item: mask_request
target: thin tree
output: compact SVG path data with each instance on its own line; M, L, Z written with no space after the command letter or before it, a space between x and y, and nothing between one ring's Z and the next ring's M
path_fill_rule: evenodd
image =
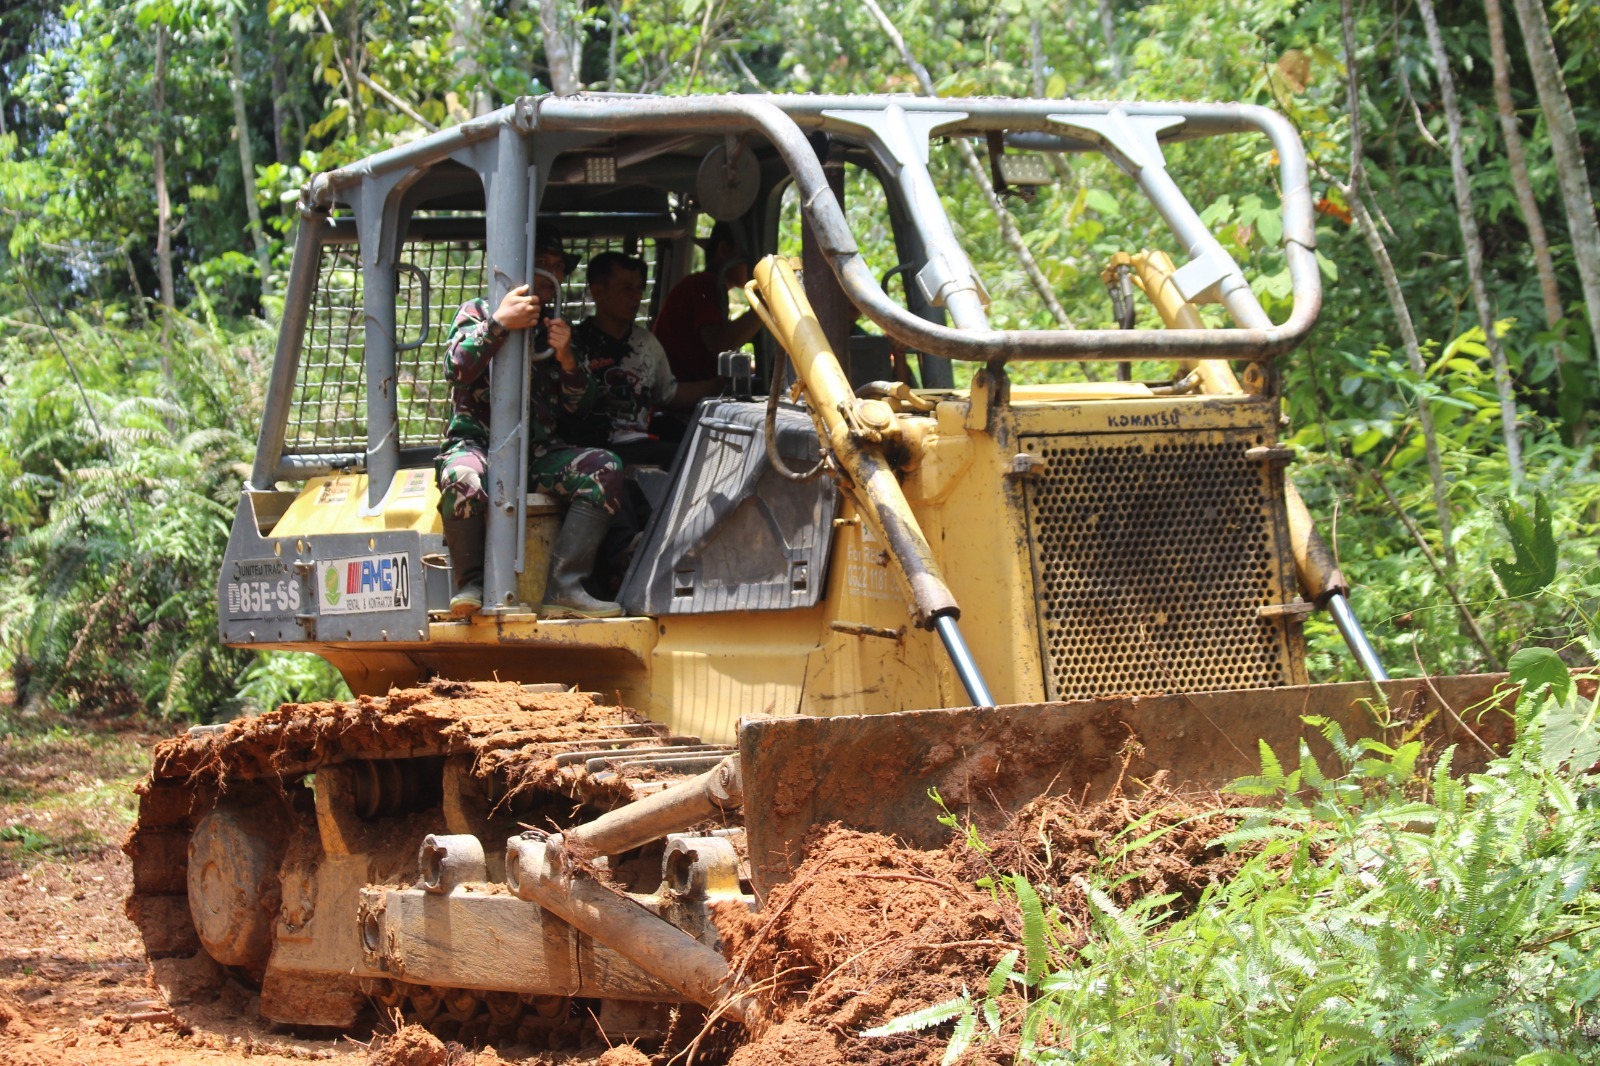
M1432 0L1416 0L1439 79L1439 85L1446 118L1451 169L1459 224L1461 230L1470 287L1480 327L1485 335L1498 396L1507 459L1513 490L1520 488L1524 474L1513 387L1507 359L1499 337L1485 276L1482 244L1475 218L1469 180L1464 157L1462 120L1449 61Z
M582 91L581 68L581 52L575 32L565 26L564 22L573 21L562 10L561 0L539 0L539 18L553 93L557 95L572 95Z
M231 70L230 87L249 227L259 274L260 291L265 311L265 298L270 292L270 258L268 242L263 228L258 199L253 150L245 106L242 52L243 32L237 9L229 7L229 29L231 36L229 51Z
M1547 17L1540 0L1513 0L1520 21L1533 79L1545 118L1558 175L1591 334L1600 331L1600 232L1572 105L1566 90ZM1600 343L1592 344L1596 358L1600 361Z
M997 220L1002 238L1022 267L1032 286L1057 324L1064 328L1075 328L1057 298L1053 288L1027 247L1013 218L995 191L988 175L970 144L965 139L955 139L954 144L970 176L982 191ZM938 93L927 68L917 59L907 43L876 0L862 0L901 55L902 59L917 79L923 95L937 98Z
M175 287L172 254L172 207L166 172L165 139L166 109L167 27L159 20L156 24L155 63L152 86L152 108L155 127L152 149L153 174L157 204L157 233L156 254L161 303L169 310L175 309Z
M274 159L277 163L288 165L293 162L286 139L286 129L288 121L287 104L289 93L288 77L284 62L284 47L280 42L277 28L268 20L269 50L272 57L271 78L271 91L273 114L273 139Z
M1420 381L1426 380L1426 368L1415 327L1398 276L1379 231L1359 192L1364 180L1364 155L1360 105L1360 85L1356 54L1354 18L1350 0L1341 0L1340 4L1346 67L1347 106L1350 118L1350 172L1347 181L1332 181L1345 200L1371 252L1397 323L1410 368ZM1424 396L1418 402L1418 418L1424 441L1443 553L1449 566L1454 567L1453 528L1441 459L1431 407Z
M492 109L492 100L484 87L483 72L477 53L483 37L484 8L480 0L460 0L452 6L451 31L451 45L456 57L456 77L458 82L473 81L476 85L468 101L468 107L473 118L485 115Z
M1101 30L1110 63L1110 72L1113 82L1120 82L1123 74L1121 58L1117 47L1115 13L1111 0L1098 0L1098 13Z
M1491 49L1492 77L1499 123L1505 145L1515 195L1527 228L1540 286L1547 326L1553 328L1562 316L1562 305L1547 233L1529 175L1524 147L1510 85L1510 61L1505 39L1504 24L1500 0L1484 0Z

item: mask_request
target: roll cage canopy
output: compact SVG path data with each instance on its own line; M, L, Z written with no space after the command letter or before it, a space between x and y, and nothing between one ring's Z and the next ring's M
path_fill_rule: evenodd
M726 96L677 98L608 94L523 98L493 113L313 177L305 187L274 372L251 484L350 465L350 456L285 445L285 428L326 246L342 242L350 249L353 304L346 315L365 393L364 455L374 506L403 462L398 392L403 380L407 294L418 272L402 255L409 240L446 240L453 214L474 213L482 225L480 290L492 303L529 276L538 226L555 217L569 236L592 220L636 242L653 233L677 260L661 272L669 279L683 274L691 247L683 213L674 211L718 146L724 161L752 155L763 190L794 183L813 247L854 309L909 349L944 358L999 365L1011 360L1141 360L1223 358L1265 362L1297 345L1315 321L1321 297L1305 154L1290 123L1270 110L1250 105L925 98L905 96ZM1188 256L1172 279L1185 300L1222 303L1234 323L1227 328L1151 330L996 330L989 321L987 292L951 225L927 166L931 137L979 137L1014 149L1104 154L1131 178L1165 221ZM1292 304L1288 320L1276 325L1261 307L1239 265L1209 230L1166 170L1163 143L1242 133L1263 133L1276 153ZM885 185L899 255L907 268L905 303L889 296L858 247L824 164L829 154L866 161ZM490 391L501 398L522 394L522 359L496 359ZM738 221L753 248L771 222L749 210ZM422 315L427 332L427 279L422 278Z

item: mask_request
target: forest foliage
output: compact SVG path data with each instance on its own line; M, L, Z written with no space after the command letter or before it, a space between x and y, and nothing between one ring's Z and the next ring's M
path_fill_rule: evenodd
M1456 749L1427 752L1419 740L1390 745L1347 737L1334 722L1316 721L1336 756L1337 773L1326 773L1303 740L1297 752L1260 751L1261 772L1231 785L1237 826L1213 844L1246 857L1234 876L1206 887L1197 903L1158 893L1119 903L1119 892L1139 874L1127 857L1185 826L1138 819L1092 852L1093 865L1070 886L1089 900L1092 927L1064 918L1065 906L1015 873L999 870L987 882L1021 914L1022 947L1003 956L984 988L965 989L945 1002L864 1030L865 1038L934 1029L947 1040L947 1064L984 1045L1011 1045L1016 1061L1094 1063L1199 1061L1384 1063L1489 1062L1559 1066L1597 1062L1600 977L1591 961L1600 943L1600 775L1596 701L1581 695L1569 671L1553 656L1531 656L1517 710L1513 746L1477 773L1455 771Z
M299 186L307 176L575 77L585 89L674 93L920 91L917 62L939 94L1246 101L1278 109L1298 127L1311 155L1326 298L1312 341L1284 362L1284 392L1299 485L1335 546L1378 647L1394 674L1502 669L1517 648L1537 645L1586 663L1600 507L1592 409L1600 392L1600 360L1585 299L1582 239L1555 159L1562 121L1534 80L1522 17L1542 10L1589 175L1600 144L1600 6L1588 0L1521 1L1504 12L1511 119L1501 120L1485 6L1449 5L1435 16L1448 68L1437 67L1427 24L1433 5L1356 5L1280 0L1000 0L913 0L897 5L706 0L68 0L16 0L0 16L0 627L0 660L20 705L70 711L144 711L194 719L336 686L332 673L302 657L244 655L216 643L214 577L258 417ZM1098 274L1108 255L1143 244L1178 251L1108 162L1083 160L1030 203L1008 202L1023 242L1074 324L1110 325L1113 313ZM1263 145L1246 140L1175 147L1171 165L1276 314L1288 297L1271 164ZM993 294L998 323L1043 326L1051 319L951 145L939 146L934 162L947 207ZM1556 595L1525 597L1507 575L1544 528L1563 548ZM1450 160L1455 129L1491 307L1475 306ZM1354 668L1328 624L1311 622L1314 677L1349 678ZM1535 229L1546 231L1552 286L1541 277ZM1526 159L1526 182L1511 163L1509 129ZM1521 456L1507 454L1508 413ZM1446 72L1460 122L1446 112Z

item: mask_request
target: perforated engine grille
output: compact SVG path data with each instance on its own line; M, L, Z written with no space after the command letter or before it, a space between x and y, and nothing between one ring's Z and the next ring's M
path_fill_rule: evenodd
M1118 434L1024 438L1025 450L1045 460L1044 469L1025 483L1047 691L1053 700L1106 695L1267 687L1296 683L1297 667L1282 623L1261 619L1258 608L1291 600L1293 573L1278 506L1269 503L1276 474L1244 456L1259 441L1252 433L1205 431L1166 435L1161 440Z

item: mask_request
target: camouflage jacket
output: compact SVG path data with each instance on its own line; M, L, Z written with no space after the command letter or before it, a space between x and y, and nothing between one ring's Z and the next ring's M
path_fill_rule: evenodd
M509 333L493 317L486 300L477 297L460 306L445 346L446 361L445 378L451 389L451 414L446 432L446 446L467 439L487 446L490 415L490 365ZM571 373L562 371L554 357L531 365L533 376L529 386L529 423L532 430L531 453L538 456L562 444L556 426L563 415L584 415L594 411L598 393L595 381L581 362Z

